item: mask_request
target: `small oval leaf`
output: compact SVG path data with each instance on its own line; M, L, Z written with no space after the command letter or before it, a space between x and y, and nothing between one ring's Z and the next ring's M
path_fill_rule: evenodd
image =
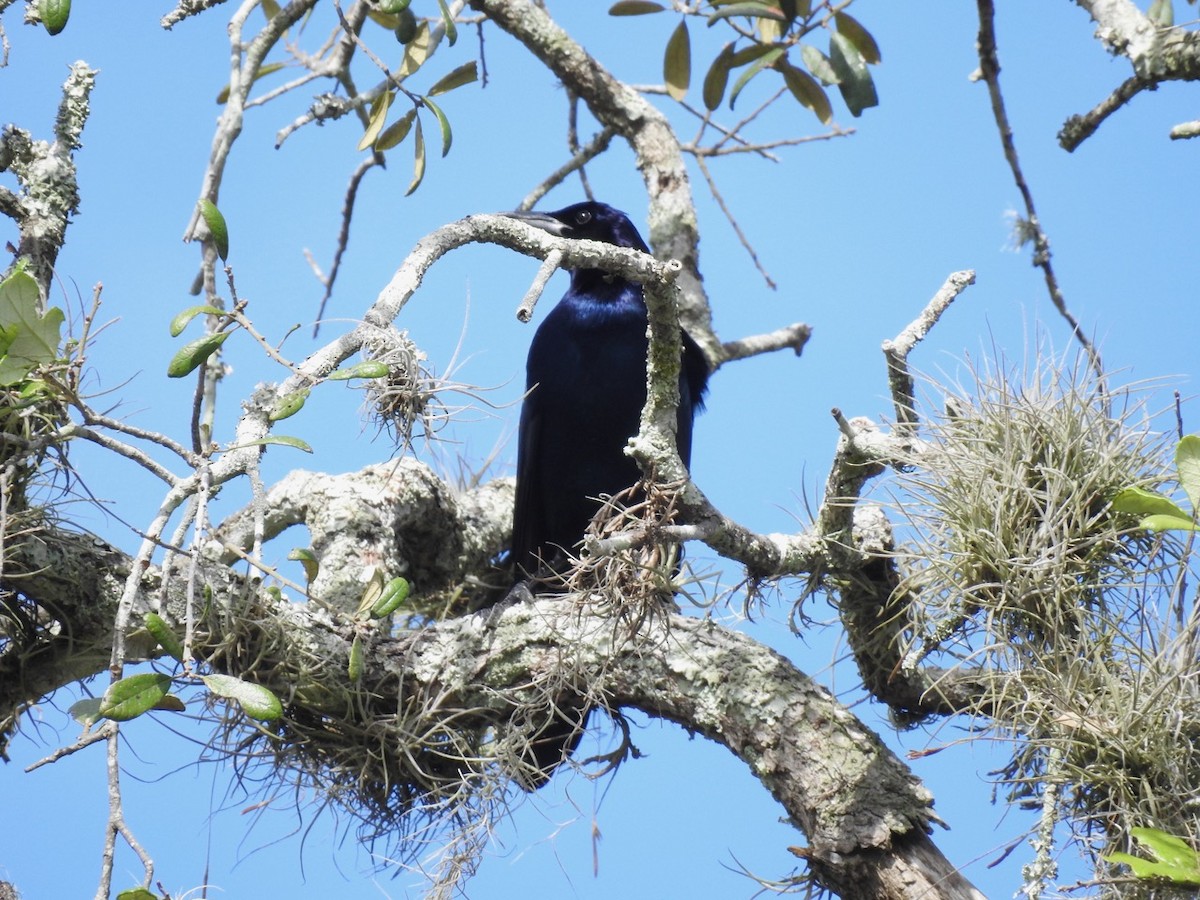
M335 381L359 378L369 379L382 378L387 376L390 370L386 363L375 360L368 360L356 364L347 369L334 371L327 376L327 380Z
M1141 516L1161 515L1188 518L1187 513L1170 499L1161 494L1138 487L1130 487L1120 491L1112 500L1112 509L1117 512Z
M384 131L375 142L374 149L379 152L391 149L402 142L409 132L417 112L413 109L408 112Z
M474 60L457 67L437 81L428 91L427 96L437 96L478 80L477 62Z
M200 315L224 315L225 311L210 305L201 305L188 308L177 314L170 322L170 333L172 337L178 337L194 317Z
M159 896L155 894L143 887L139 887L123 891L118 894L116 900L162 900Z
M751 79L765 68L770 66L784 55L785 51L783 48L774 48L761 57L741 74L735 83L731 91L729 104L732 109L743 88L748 84Z
M381 132L386 121L388 111L395 95L394 91L386 91L375 98L372 102L370 110L368 125L357 146L357 151L362 151L372 147Z
M410 41L404 42L406 46L405 53L397 74L398 78L403 79L412 75L422 66L429 56L430 48L430 29L427 21L421 19ZM406 10L403 15L412 15L411 10Z
M85 727L93 724L101 717L100 710L102 702L101 698L84 698L71 705L68 712L73 719Z
M676 101L682 101L690 85L691 59L690 40L685 18L681 19L668 41L664 54L663 73L668 95Z
M716 110L722 102L727 85L733 48L733 42L725 45L710 65L704 80L702 90L702 96L705 107L711 111Z
M781 60L776 66L782 74L789 90L796 100L814 113L823 124L829 124L833 117L832 106L824 90L817 81L805 72Z
M42 23L48 33L53 36L59 34L66 26L71 10L71 0L38 0L37 11Z
M202 676L203 682L214 695L236 701L246 714L252 718L265 721L273 721L283 716L282 705L278 697L267 688L232 676L220 674Z
M226 452L246 447L269 445L284 445L310 453L314 451L308 443L297 437L282 435L270 435L263 438L234 445L226 448Z
M449 46L454 46L457 39L457 26L447 6L445 0L437 0L441 14L444 27L444 32Z
M165 652L180 662L183 662L183 646L174 632L162 617L158 613L150 612L144 616L144 624L146 628L155 639Z
M414 156L414 172L412 181L406 191L405 196L411 195L419 186L424 176L426 165L426 154L421 121L419 117L415 121L415 128L414 141L415 145Z
M364 666L364 655L361 640L359 636L355 635L350 649L348 663L347 671L350 681L357 683L361 678Z
M608 14L612 16L631 16L649 14L665 11L665 7L661 4L650 0L620 0L609 8Z
M395 24L393 25L394 35L399 43L406 45L412 41L417 33L417 20L412 10L406 7L394 17Z
M877 64L881 62L881 54L877 43L868 31L855 19L847 13L839 12L834 17L838 33L842 34L852 43L867 64Z
M743 16L764 19L787 23L788 18L779 7L760 2L740 2L726 5L708 17L708 23L710 27L718 21L736 16Z
M317 576L319 572L319 561L311 549L307 548L293 548L287 555L287 559L301 562L307 580L310 584Z
M441 154L443 158L449 153L453 138L449 121L439 106L435 104L426 96L423 101L426 107L430 109L434 114L440 126L442 141L442 150Z
M800 48L801 58L811 74L826 86L838 84L839 78L828 58L817 48L804 43Z
M874 84L865 61L848 37L840 32L833 32L830 41L830 62L839 78L838 87L844 101L853 116L859 117L865 109L878 105L878 99Z
M269 422L279 421L287 418L297 413L304 405L311 392L310 388L302 388L277 399L276 403L268 415Z
M227 259L229 248L229 241L228 230L225 218L216 205L206 198L202 198L199 202L199 208L201 216L205 223L218 254L223 262Z
M177 352L168 365L167 373L169 377L184 377L206 361L223 343L229 336L230 332L221 332L209 334L190 342Z
M382 592L370 608L370 618L382 618L394 612L407 598L410 592L410 585L408 581L400 576L391 580L384 588Z
M1175 460L1181 486L1188 497L1194 511L1200 510L1200 435L1187 435L1181 439L1176 449Z
M122 679L110 685L103 697L98 711L100 716L116 721L128 721L147 712L166 696L171 685L171 677L158 673L140 673Z

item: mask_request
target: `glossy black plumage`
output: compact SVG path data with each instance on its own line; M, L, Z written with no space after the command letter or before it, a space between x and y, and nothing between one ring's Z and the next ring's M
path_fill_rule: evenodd
M572 270L570 288L537 329L527 360L527 393L520 420L512 553L517 579L564 573L566 553L575 551L599 505L596 497L617 494L640 481L641 470L623 450L637 431L646 396L647 314L641 286L594 269ZM561 237L594 240L650 252L627 215L602 203L586 201L552 213L515 213L511 215ZM709 367L697 344L683 331L676 444L684 464L690 464L693 418L702 405ZM537 786L576 748L588 710L565 697L558 705L565 717L550 722L535 740L532 753L538 769L546 773Z
M518 572L561 571L563 553L579 544L598 505L596 496L614 495L636 483L642 475L635 462L623 452L629 439L637 433L646 395L647 315L641 286L593 269L573 271L568 291L540 325L531 345L527 363L527 396L521 412L512 554ZM595 240L650 252L626 214L600 203L586 201L549 214L515 214L519 218L562 237ZM690 464L693 417L701 407L709 370L698 345L683 331L683 356L679 384L677 444L683 463Z

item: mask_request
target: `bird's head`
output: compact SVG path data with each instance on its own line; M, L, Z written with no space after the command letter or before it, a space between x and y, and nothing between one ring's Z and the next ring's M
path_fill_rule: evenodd
M634 225L624 213L605 204L593 201L585 201L551 212L512 212L505 215L518 219L556 236L571 239L588 239L636 249L649 254L649 249Z

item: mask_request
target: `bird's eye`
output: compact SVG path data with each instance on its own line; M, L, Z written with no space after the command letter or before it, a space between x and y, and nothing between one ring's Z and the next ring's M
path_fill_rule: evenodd
M579 210L575 216L575 223L580 226L588 224L592 218L592 213L587 210Z

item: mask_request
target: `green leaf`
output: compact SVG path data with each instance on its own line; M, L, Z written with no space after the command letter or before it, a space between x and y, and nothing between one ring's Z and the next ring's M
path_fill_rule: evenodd
M327 380L335 381L362 378L370 379L386 377L390 370L386 363L374 360L359 362L347 369L334 371L327 376Z
M418 116L415 123L414 176L404 196L411 195L419 186L424 176L426 165L426 154L421 121Z
M1195 868L1200 860L1191 845L1181 838L1158 829L1143 827L1130 828L1130 835L1149 852L1156 860L1176 866Z
M1189 435L1182 438L1176 448L1175 460L1181 486L1188 497L1194 511L1200 510L1200 435Z
M442 158L447 155L451 147L453 138L451 128L449 121L439 106L426 97L423 101L426 107L430 109L434 114L439 124L442 141Z
M71 705L68 712L73 719L83 726L89 726L95 723L101 717L100 710L102 702L101 698L84 698Z
M411 0L378 0L378 6L380 11L387 14L394 14L405 11L410 6Z
M1200 530L1190 516L1181 516L1157 514L1145 517L1139 523L1139 527L1156 532L1167 531L1195 531Z
M849 38L839 32L831 34L830 47L830 62L839 78L838 87L847 106L853 116L858 117L865 109L878 105L878 99L871 75L863 58Z
M722 102L727 85L730 70L734 43L730 42L725 45L711 64L705 77L702 89L702 97L706 108L711 111L717 109Z
M154 705L153 709L157 711L163 711L182 712L186 711L186 705L177 695L169 693Z
M371 566L369 570L370 574L365 586L356 614L357 619L367 619L375 603L382 595L385 585L383 571L376 566Z
M1147 17L1156 27L1171 27L1174 23L1174 13L1172 0L1155 0L1150 6L1147 13Z
M168 692L171 685L171 677L158 673L142 673L126 677L110 685L103 696L98 715L114 721L127 721L143 714L153 708Z
M251 84L255 83L260 79L284 68L286 64L279 62L275 62L260 67L255 73L251 80ZM231 89L230 85L226 84L218 94L216 100L217 104L223 104L227 102L229 98ZM278 12L278 6L275 11Z
M416 30L411 39L407 42L404 56L396 76L402 79L411 76L424 64L430 54L430 30L427 21L423 20L417 26Z
M817 78L821 83L827 86L837 84L840 79L829 59L818 48L805 44L800 47L801 58L811 74Z
M776 65L783 76L786 85L797 101L814 113L822 124L829 124L833 117L832 106L824 90L817 81L805 72L791 65L784 60L780 60Z
M417 34L417 20L412 10L407 7L392 18L394 22L394 34L398 42L405 45L411 42Z
M360 637L356 634L354 638L350 649L348 663L347 672L349 679L353 682L357 683L361 678L364 666L364 662L363 649Z
M214 306L208 305L201 305L188 308L180 312L170 322L170 333L172 337L177 337L183 331L193 318L201 314L223 316L225 311Z
M766 54L771 52L775 49L769 45L758 43L752 43L732 54L730 68L738 68L759 59Z
M1112 499L1112 510L1119 512L1142 516L1157 515L1164 515L1189 518L1185 511L1168 498L1161 494L1138 487L1130 487L1122 490Z
M206 198L202 198L199 202L199 209L218 254L223 262L227 259L229 248L229 238L226 220L215 204Z
M274 406L268 415L268 419L273 422L285 419L299 412L303 407L311 392L310 388L302 388L277 399Z
M690 85L691 59L690 40L685 18L681 18L666 45L663 64L663 73L668 95L676 101L682 101Z
M761 18L787 23L787 17L779 7L759 2L736 2L723 7L708 17L708 26L710 27L720 20L738 16Z
M408 581L400 576L391 580L383 589L381 593L369 609L370 618L382 618L394 612L407 598L410 592L410 585Z
M384 151L392 148L400 144L408 134L416 115L416 109L411 109L396 122L389 126L376 140L374 147L375 151Z
M478 80L477 62L473 60L457 67L437 81L428 91L427 96L437 96Z
M160 615L153 612L145 613L143 622L146 628L155 639L165 652L180 662L183 662L183 646L172 629Z
M57 357L62 325L66 317L61 309L53 306L43 314L39 313L39 292L36 280L25 271L23 265L19 265L9 277L0 282L0 332L4 337L3 349L0 353L0 386L12 385L24 380L34 368L53 362Z
M357 151L362 151L372 147L382 130L386 121L388 111L395 95L395 91L387 91L377 96L372 102L370 109L368 125L357 146Z
M319 572L319 561L313 552L310 548L293 548L287 555L287 559L301 562L305 572L306 580L311 584L316 578Z
M167 371L168 376L177 378L185 376L202 364L218 349L229 336L230 332L222 332L208 334L190 342L177 352L170 362Z
M214 695L236 701L246 714L252 718L267 721L273 721L281 718L283 713L281 701L273 692L262 686L232 676L220 674L212 674L201 677L205 684Z
M631 16L657 13L665 10L664 5L648 0L622 0L612 5L608 11L610 16Z
M269 21L279 14L280 8L276 0L262 0L261 7L265 18Z
M271 435L263 438L226 447L226 452L246 447L266 445L283 445L292 447L311 454L314 450L308 443L297 437L282 435Z
M752 65L743 72L735 82L730 94L729 106L732 110L740 93L753 77L782 57L785 53L784 48L774 48L761 57Z
M38 0L37 11L43 25L48 33L53 36L59 34L66 26L71 10L71 0Z
M136 888L123 891L118 894L116 900L162 900L159 896L155 894L143 887Z
M1200 885L1200 861L1195 850L1182 839L1159 830L1144 827L1130 829L1131 836L1155 859L1151 861L1122 852L1115 852L1104 857L1107 862L1128 865L1138 879L1158 878L1192 886Z
M881 62L881 54L876 42L869 32L853 17L843 12L835 14L835 21L838 33L844 35L853 45L867 64L877 64Z
M456 24L446 4L445 0L437 0L440 10L444 26L446 38L449 46L454 46L458 36Z

